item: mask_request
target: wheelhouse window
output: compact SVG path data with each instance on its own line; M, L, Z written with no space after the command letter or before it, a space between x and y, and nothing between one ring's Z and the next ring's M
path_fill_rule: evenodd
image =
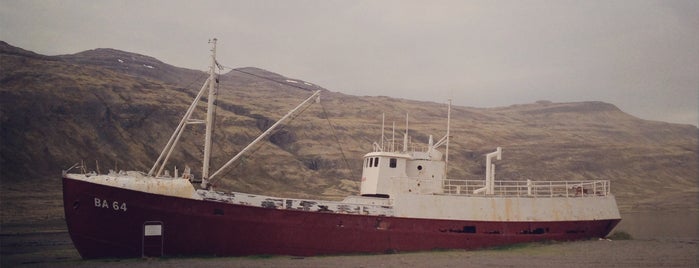
M365 166L368 167L378 167L379 163L379 157L374 157L370 158L366 158L365 161Z
M397 166L397 159L395 158L390 158L389 163L389 167L392 168L396 168Z

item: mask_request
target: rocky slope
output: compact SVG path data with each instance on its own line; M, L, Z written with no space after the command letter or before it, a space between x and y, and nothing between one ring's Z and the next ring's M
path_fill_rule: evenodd
M42 56L1 42L0 48L0 171L3 187L26 180L36 184L59 181L61 171L82 160L92 170L124 169L148 171L205 78L203 72L174 67L150 57L111 49L98 49L64 56ZM453 107L449 176L453 178L481 179L484 172L483 154L503 146L504 159L498 162L498 179L609 179L622 209L671 208L697 208L699 188L698 129L693 126L643 120L630 116L611 104L599 102L555 103L543 101L536 103L493 108ZM254 68L240 68L220 75L213 167L220 166L290 109L317 89L323 90L320 104L312 106L289 125L277 132L234 167L227 170L225 179L216 182L220 189L277 195L339 197L357 192L363 154L371 150L371 143L380 139L382 114L386 115L387 126L396 121L398 136L402 136L405 113L410 115L410 133L414 142L426 142L430 134L439 139L445 134L446 104L381 97L352 96L326 90L311 83ZM192 132L185 135L171 162L181 169L187 164L199 175L204 128L194 126Z

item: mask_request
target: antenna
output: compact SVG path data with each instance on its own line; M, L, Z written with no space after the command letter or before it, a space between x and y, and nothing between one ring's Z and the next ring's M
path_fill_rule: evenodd
M406 152L408 151L408 140L409 120L409 115L410 114L406 113L406 122L404 138L403 145L403 151Z
M449 98L448 104L447 123L447 127L446 134L444 137L434 144L432 148L436 148L442 145L445 145L445 170L444 175L445 173L445 180L448 172L449 152L450 131L451 109L452 100L450 99Z
M450 127L451 109L452 100L450 99L449 99L448 104L447 125L446 137L445 154L445 179L447 179L448 175L449 152L450 131Z
M384 133L385 129L385 113L382 113L382 121L381 138L381 142L380 147L381 145L381 151L384 151L384 143L385 137Z
M393 121L392 131L391 148L391 152L395 152L395 121Z

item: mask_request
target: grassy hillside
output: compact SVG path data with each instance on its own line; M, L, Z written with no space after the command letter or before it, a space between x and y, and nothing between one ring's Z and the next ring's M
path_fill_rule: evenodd
M55 57L43 56L0 42L0 173L3 192L21 192L29 184L59 185L60 171L80 161L104 173L110 168L148 171L205 78L202 72L174 67L149 57L111 49L102 49ZM696 208L699 191L698 129L693 126L643 120L630 116L611 104L598 102L558 103L542 102L494 108L453 107L449 174L451 178L480 179L484 176L484 154L499 146L503 147L503 160L498 162L498 179L509 180L609 179L622 210ZM429 134L438 139L445 135L447 104L382 97L352 96L330 91L307 82L254 68L242 68L220 75L220 80L213 162L214 169L220 166L279 118L317 89L323 90L321 101L271 137L226 173L223 179L216 182L219 189L278 195L337 199L358 192L362 155L370 151L372 142L380 140L382 114L386 114L387 134L393 121L397 123L397 137L402 137L406 112L410 118L410 133L414 142L427 142ZM200 161L203 151L203 127L193 126L172 158L170 168L191 166L196 174L201 174ZM51 187L46 191L60 191L60 187ZM4 214L8 203L4 197Z

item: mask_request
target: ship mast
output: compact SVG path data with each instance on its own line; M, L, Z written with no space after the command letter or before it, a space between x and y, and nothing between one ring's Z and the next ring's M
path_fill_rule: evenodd
M216 43L217 39L213 38L208 42L212 45L211 64L209 68L209 76L192 103L172 135L170 139L151 169L147 175L152 176L159 177L163 171L171 154L185 129L186 125L193 124L205 124L206 128L204 144L204 151L201 187L207 189L209 188L212 180L250 149L264 138L268 136L280 125L289 119L293 118L303 111L303 108L311 104L313 100L319 101L320 90L315 91L311 96L288 113L263 133L256 139L220 168L210 175L210 161L212 145L212 137L216 95L216 86L218 82L215 71L216 67L220 66L216 60ZM207 103L207 114L205 120L191 119L193 112L197 107L205 92L208 92Z
M202 173L202 179L207 180L209 177L209 167L210 163L211 147L212 143L211 139L213 127L214 109L214 103L216 98L215 81L216 83L215 72L215 68L217 64L216 59L216 45L217 39L215 38L210 41L212 45L211 65L209 69L208 88L208 98L206 122L205 142L204 147L204 153Z
M169 158L174 150L186 126L192 124L206 124L205 148L202 173L204 178L208 177L211 148L211 135L213 128L213 117L214 105L216 94L215 90L217 81L215 71L215 67L218 65L215 58L216 54L216 38L209 41L212 45L211 65L209 69L209 76L191 104L156 161L147 175L152 176L159 177L165 168ZM200 101L203 95L208 90L208 95L207 116L205 120L191 119L193 113Z

